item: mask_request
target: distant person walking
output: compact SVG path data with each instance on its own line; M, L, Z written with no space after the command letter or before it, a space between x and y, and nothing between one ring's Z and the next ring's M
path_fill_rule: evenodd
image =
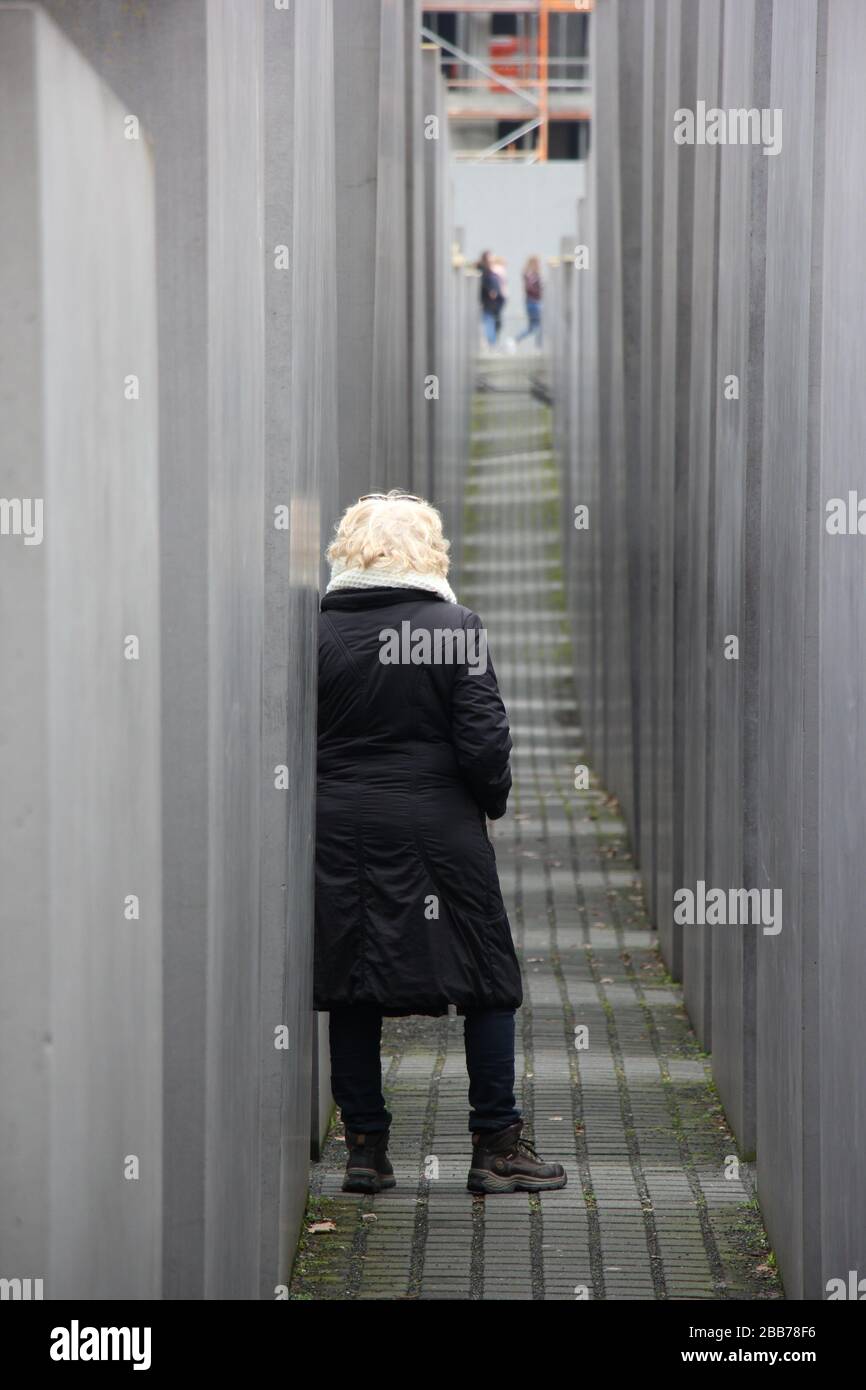
M498 276L494 273L492 253L486 250L481 256L477 266L481 273L480 296L484 334L488 346L491 350L495 347L498 333L498 318L501 311L501 286Z
M502 257L493 257L492 268L499 282L499 297L496 318L496 335L498 340L502 326L502 317L507 304L508 296L507 263Z
M517 338L518 342L535 333L537 345L541 346L542 333L541 314L541 303L543 291L540 269L540 262L538 256L532 256L527 260L523 273L523 280L527 319L527 327Z

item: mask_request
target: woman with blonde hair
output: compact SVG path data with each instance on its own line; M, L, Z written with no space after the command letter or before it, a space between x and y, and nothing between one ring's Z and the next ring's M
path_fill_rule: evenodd
M562 1166L543 1163L523 1135L514 1094L515 1009L522 1003L521 979L485 819L502 817L511 785L509 725L478 614L459 604L448 583L449 548L438 512L422 498L395 491L364 496L344 513L328 551L332 576L321 604L319 632L318 755L314 1008L329 1012L332 1089L344 1122L348 1155L344 1191L377 1192L396 1184L387 1150L392 1117L383 1099L380 1050L382 1016L446 1015L451 1004L464 1019L472 1143L468 1187L475 1192L539 1191L566 1185Z

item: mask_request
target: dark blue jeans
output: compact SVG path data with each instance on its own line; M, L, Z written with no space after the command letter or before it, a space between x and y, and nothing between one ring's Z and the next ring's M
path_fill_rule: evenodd
M526 309L528 322L528 326L523 332L519 334L516 340L518 342L535 332L537 332L539 347L541 343L541 306L539 302L527 299L526 304Z
M392 1119L383 1098L380 1049L382 1014L375 1006L357 1005L331 1010L329 1024L332 1091L347 1130L363 1133L381 1131L390 1126ZM472 1009L464 1016L464 1038L466 1061L469 1076L470 1132L503 1129L520 1119L521 1112L516 1108L514 1092L515 1067L514 1060L515 1016L513 1009Z
M490 347L495 346L498 330L498 326L496 316L492 313L486 311L482 314L482 318L486 340Z

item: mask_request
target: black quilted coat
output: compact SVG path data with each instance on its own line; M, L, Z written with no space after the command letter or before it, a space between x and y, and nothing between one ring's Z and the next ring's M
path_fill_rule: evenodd
M421 589L380 588L337 591L322 598L319 631L318 760L314 1008L363 1003L377 1005L386 1014L446 1014L450 1002L462 1013L468 1007L518 1007L522 1001L520 974L485 819L502 817L511 785L509 726L488 652L486 674L472 673L473 648L466 663L383 664L381 632L452 631L483 626L474 612Z

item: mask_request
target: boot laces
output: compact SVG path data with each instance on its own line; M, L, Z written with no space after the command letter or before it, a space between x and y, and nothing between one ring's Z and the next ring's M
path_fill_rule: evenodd
M541 1162L540 1156L537 1152L532 1143L527 1139L521 1136L516 1142L515 1149L517 1152L524 1151L533 1159L537 1162Z

